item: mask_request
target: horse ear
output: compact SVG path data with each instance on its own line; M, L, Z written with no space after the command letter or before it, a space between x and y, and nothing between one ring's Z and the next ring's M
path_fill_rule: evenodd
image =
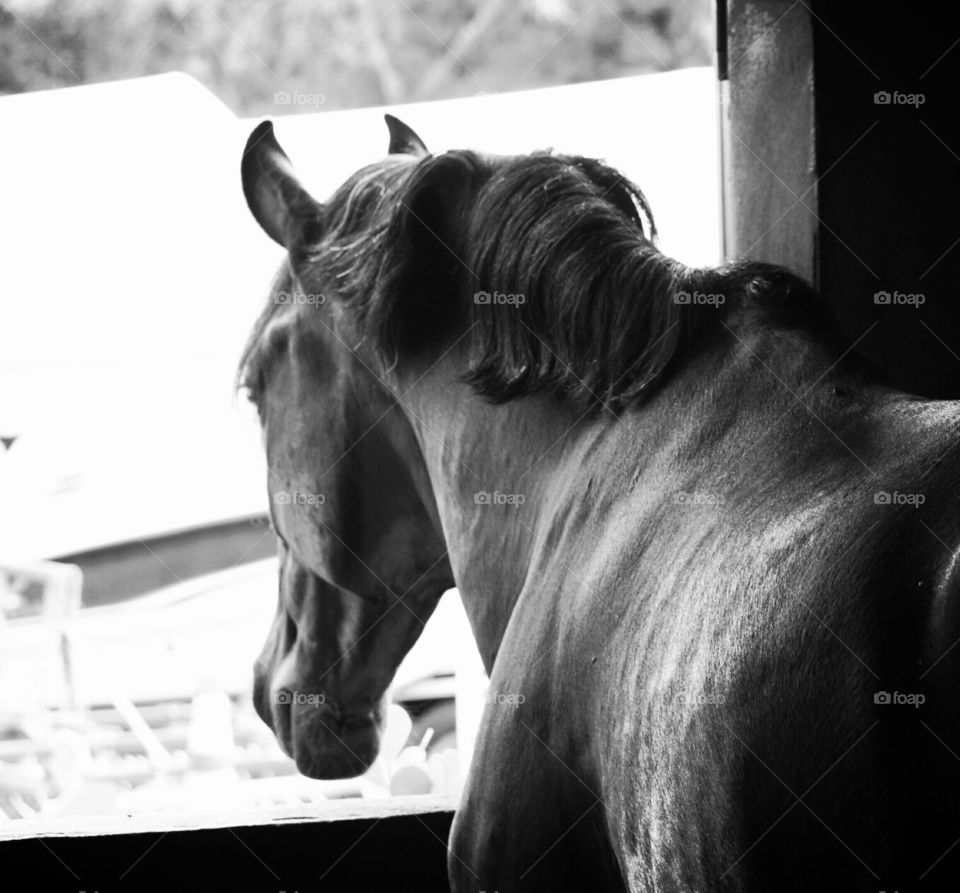
M385 114L384 117L389 131L390 139L388 150L388 154L409 154L419 158L423 158L430 154L424 143L414 130L397 118L389 114Z
M289 250L318 241L322 233L323 213L322 205L313 199L300 183L288 158L275 138L272 123L266 120L255 128L248 139L241 162L241 172L244 195L254 217L267 234L276 242Z

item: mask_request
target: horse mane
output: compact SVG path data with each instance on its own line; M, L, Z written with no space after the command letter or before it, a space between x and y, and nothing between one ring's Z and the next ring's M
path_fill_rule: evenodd
M826 315L820 298L801 278L773 265L745 262L712 269L693 269L667 257L655 247L656 228L647 200L638 187L599 160L546 153L491 159L466 150L392 165L383 173L345 184L326 207L329 230L310 256L304 275L321 277L352 310L358 333L371 341L388 366L419 352L436 352L463 337L468 355L464 379L491 401L502 402L537 393L553 393L583 408L617 411L647 400L688 357L706 332L718 329L737 307L778 318L781 323L820 328Z
M538 392L555 392L582 406L602 405L614 410L653 394L701 325L702 316L676 300L685 290L692 291L695 284L689 270L655 249L656 227L649 205L641 190L612 169L588 158L534 154L497 172L480 195L469 238L468 264L475 271L480 292L508 295L504 304L469 304L475 330L467 379L483 395L499 402Z

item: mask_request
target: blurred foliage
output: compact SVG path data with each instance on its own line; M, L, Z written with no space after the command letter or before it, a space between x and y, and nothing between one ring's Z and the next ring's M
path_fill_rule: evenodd
M314 105L293 103L289 111L316 111L316 105L341 108L470 95L610 78L710 63L713 24L708 0L389 0L63 0L10 0L0 4L0 95L182 70L194 76L242 116L276 112L277 93L312 96Z

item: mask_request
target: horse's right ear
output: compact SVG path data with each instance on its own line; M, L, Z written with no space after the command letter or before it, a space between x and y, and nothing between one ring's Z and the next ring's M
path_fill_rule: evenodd
M255 128L248 139L241 162L241 172L244 195L254 217L267 234L276 242L291 251L320 240L323 227L323 207L309 195L298 179L288 158L275 138L272 123L265 120Z
M388 154L409 154L419 158L427 157L430 153L423 141L414 130L394 116L386 113L384 118L387 125L390 139L388 149Z

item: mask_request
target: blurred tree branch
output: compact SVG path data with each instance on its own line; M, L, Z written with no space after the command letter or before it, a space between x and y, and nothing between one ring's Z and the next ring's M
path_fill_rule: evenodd
M479 8L470 20L466 22L456 36L451 46L446 47L446 52L433 63L415 88L412 98L419 99L434 98L444 83L455 78L456 69L460 66L466 67L465 59L484 37L506 5L506 0L479 0Z
M383 104L395 104L403 101L406 95L403 80L392 62L390 51L384 42L380 29L382 16L374 15L373 0L356 0L360 14L360 25L369 63L375 71L381 91Z

